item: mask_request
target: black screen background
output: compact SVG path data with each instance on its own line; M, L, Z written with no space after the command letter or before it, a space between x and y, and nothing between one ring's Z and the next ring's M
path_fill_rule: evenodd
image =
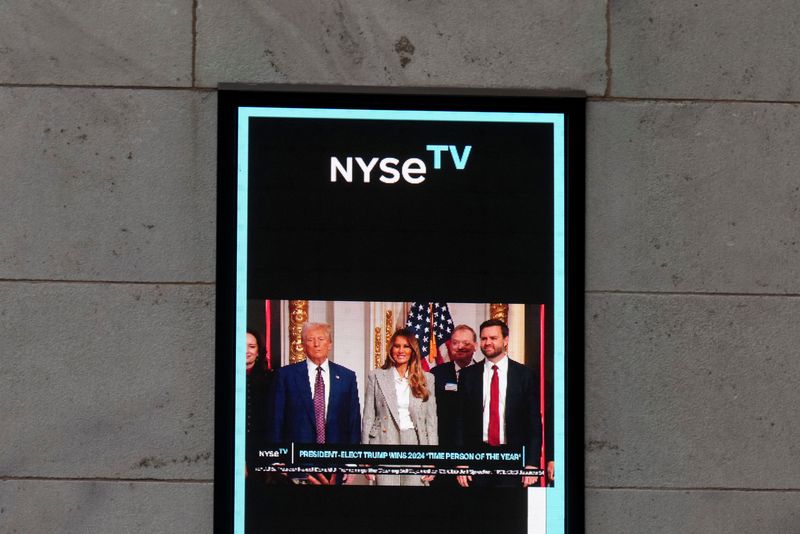
M272 119L254 119L251 130L248 266L248 298L284 298L337 300L440 300L458 302L544 302L551 310L552 248L552 167L549 125L454 123L413 123L357 121L361 133L366 122L372 134L350 137L342 121L304 120L324 124L309 132L308 126ZM233 509L233 365L229 354L234 342L236 200L237 108L248 105L432 110L566 112L567 121L567 353L567 415L569 479L560 482L567 485L568 531L582 531L582 339L584 98L533 98L529 95L438 94L423 89L403 95L376 88L323 91L291 88L266 91L219 91L219 159L217 281L217 367L214 531L229 532ZM257 504L248 507L265 519L266 531L304 532L320 529L355 532L394 531L435 532L527 532L527 491L500 488L463 490L354 487L294 487L268 487ZM377 168L371 184L329 184L329 156L422 157L428 166L428 180L419 186L377 183ZM443 154L443 170L433 170L425 144L473 145L466 170L454 172L448 153Z
M548 124L519 124L253 118L250 129L248 263L248 293L250 298L395 301L425 300L471 302L551 303L552 299L552 126ZM353 183L330 181L330 156L338 156L343 163L347 156L375 157L420 158L427 163L427 179L421 184L379 182L377 164L370 183L364 183L355 161ZM456 171L449 153L442 154L442 169L433 170L432 153L425 150L427 143L473 147L465 169Z

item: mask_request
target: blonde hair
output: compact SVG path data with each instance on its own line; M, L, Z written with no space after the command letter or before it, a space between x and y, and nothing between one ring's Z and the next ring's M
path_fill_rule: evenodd
M413 396L427 402L430 394L427 386L427 382L421 364L421 355L418 341L414 334L408 329L402 328L394 332L389 341L386 359L381 369L388 369L394 366L394 362L391 356L391 348L397 338L402 337L406 339L411 346L412 353L409 361L408 372L409 385Z
M473 341L477 343L478 337L475 331L469 326L465 324L459 324L453 329L453 333L460 330L465 330L471 332L473 339Z
M332 341L332 329L329 324L323 323L310 322L304 324L301 331L301 339L305 341L307 332L316 329L320 329L324 330L327 336L329 341Z

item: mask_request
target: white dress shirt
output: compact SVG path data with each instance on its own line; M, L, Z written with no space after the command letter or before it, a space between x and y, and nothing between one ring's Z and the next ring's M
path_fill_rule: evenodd
M411 392L408 380L407 375L402 377L398 375L396 370L392 370L394 380L399 419L398 424L400 430L410 430L414 428L414 424L410 417L409 409Z
M454 361L454 367L456 376L456 380L458 380L460 371L464 368L464 367L461 367L458 363ZM465 367L467 367L472 365L476 363L474 359L471 359L469 363Z
M505 404L508 376L508 355L504 355L500 360L493 364L489 359L485 359L483 381L483 441L488 443L488 432L490 412L491 384L492 377L494 372L493 365L497 365L498 369L499 391L500 444L506 444L505 425Z
M325 392L325 410L326 418L327 420L328 404L330 393L330 376L328 359L326 358L324 362L320 366L322 369L321 373L324 382ZM318 366L309 359L306 359L312 401L314 398L315 386Z

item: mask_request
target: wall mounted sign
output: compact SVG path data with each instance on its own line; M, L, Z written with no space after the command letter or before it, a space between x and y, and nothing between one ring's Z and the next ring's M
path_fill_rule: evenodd
M576 533L582 529L583 215L584 98L412 90L405 92L360 88L335 90L271 87L261 91L228 89L219 91L218 265L215 484L215 532L250 533L341 525L354 532L407 523L409 531L456 531L482 525L500 532Z

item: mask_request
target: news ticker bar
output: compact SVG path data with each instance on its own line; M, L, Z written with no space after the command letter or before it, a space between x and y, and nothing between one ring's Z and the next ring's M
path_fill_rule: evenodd
M355 464L360 465L388 464L401 467L423 465L427 467L440 469L455 468L467 468L475 470L522 470L527 474L524 448L504 446L469 448L432 446L388 445L369 445L363 444L345 445L289 443L258 448L253 459L254 467L280 465L287 467L315 465L313 466L348 468Z
M458 468L435 468L407 466L403 467L381 466L370 467L356 466L330 467L300 466L289 467L281 466L257 466L253 471L267 473L271 472L289 474L341 474L382 475L386 474L397 475L415 475L419 476L434 475L448 475L452 476L467 475L535 476L539 477L544 476L544 470L540 469L480 469Z

